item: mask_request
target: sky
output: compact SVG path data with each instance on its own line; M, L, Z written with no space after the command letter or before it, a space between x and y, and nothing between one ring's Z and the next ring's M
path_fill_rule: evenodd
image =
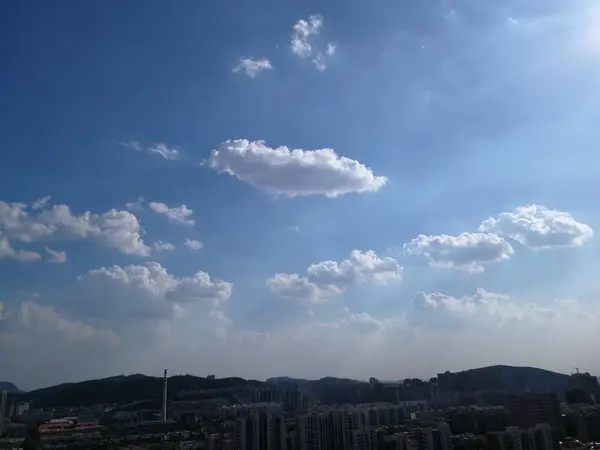
M274 376L403 379L496 364L529 365L569 373L576 367L598 374L597 344L600 333L600 243L593 237L600 220L598 167L600 163L600 5L593 1L384 0L204 1L32 1L4 1L0 15L0 132L3 151L0 166L0 379L31 389L63 382L134 373L160 376L165 366L173 374L236 376L258 379Z

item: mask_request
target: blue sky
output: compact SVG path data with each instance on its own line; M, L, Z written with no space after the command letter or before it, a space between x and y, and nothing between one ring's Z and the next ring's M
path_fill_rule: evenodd
M599 133L600 8L591 1L484 2L475 0L282 2L266 1L256 5L234 0L223 2L85 2L9 2L0 16L0 132L4 149L0 183L0 376L25 388L120 373L158 373L165 366L175 373L234 375L261 378L279 375L402 378L496 363L534 365L567 372L576 366L600 371L593 358L600 317L597 299L600 249L593 236L600 213L594 194L598 189Z

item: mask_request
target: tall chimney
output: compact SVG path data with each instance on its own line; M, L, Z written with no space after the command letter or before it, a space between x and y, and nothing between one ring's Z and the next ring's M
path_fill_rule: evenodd
M164 377L163 394L162 403L161 420L166 421L167 419L167 369L165 369L164 372Z
M0 405L0 436L2 435L4 427L5 414L7 399L7 390L2 390Z

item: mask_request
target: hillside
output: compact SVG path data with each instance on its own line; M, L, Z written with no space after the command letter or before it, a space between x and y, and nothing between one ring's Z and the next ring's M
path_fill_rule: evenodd
M23 398L32 401L37 407L50 406L71 406L88 405L100 403L117 403L122 404L142 401L159 400L162 394L163 379L159 377L152 377L139 374L127 376L119 376L76 383L68 383L36 390L23 394ZM169 397L172 398L177 392L187 389L202 389L241 388L250 385L262 385L261 382L251 380L247 381L241 378L227 378L210 380L206 378L197 377L190 375L168 377L169 391Z
M0 381L0 391L6 390L9 393L17 393L21 392L18 388L14 383L4 381Z
M474 369L455 373L454 375L458 381L458 385L469 386L474 390L505 390L513 392L521 391L527 388L532 391L544 391L548 390L558 392L566 390L568 385L569 376L543 369L528 367L522 367L502 365L497 365Z

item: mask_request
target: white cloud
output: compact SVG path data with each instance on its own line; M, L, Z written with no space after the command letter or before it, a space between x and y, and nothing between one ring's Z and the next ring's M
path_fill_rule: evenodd
M318 70L322 71L326 69L327 59L335 53L336 48L335 44L331 43L327 44L325 50L320 50L316 48L313 41L314 37L318 35L323 26L323 16L316 14L311 16L306 20L300 20L294 25L291 42L291 49L296 55L303 59L310 59L314 63Z
M172 222L177 224L188 225L194 225L195 223L193 219L187 218L193 214L193 210L189 209L186 205L182 205L178 207L170 207L163 203L157 202L151 202L147 205L151 210L157 213L164 215Z
M136 201L132 202L127 202L125 205L127 210L137 212L141 211L143 209L144 199L142 196L138 197Z
M492 326L509 326L515 323L522 323L532 325L560 325L563 320L571 321L580 320L596 320L600 318L597 311L584 312L579 303L571 299L567 300L555 300L551 306L540 306L534 302L524 301L512 298L506 295L491 293L479 287L474 295L457 298L437 292L419 292L413 299L416 309L433 310L450 315L464 323L478 324L486 328ZM426 314L423 320L430 321L431 317Z
M455 269L475 273L482 272L486 264L504 260L511 258L514 253L512 246L502 238L494 234L480 233L463 233L458 236L439 235L435 236L420 235L404 245L404 251L409 255L425 257L432 266Z
M153 246L154 250L159 252L164 251L171 251L175 250L175 246L172 244L168 242L164 242L160 240L155 242L154 242Z
M66 263L67 259L67 254L65 251L55 250L45 247L46 252L50 255L48 259L47 260L49 263L58 264Z
M193 250L199 250L203 248L204 246L201 241L195 240L187 239L184 241L184 245Z
M21 382L26 385L37 379L37 383L43 384L64 382L66 378L84 379L105 373L101 367L120 350L120 338L112 329L96 328L85 322L62 315L54 308L27 301L11 306L5 307L3 316L0 321L0 364L3 368L3 375L17 382L21 388ZM72 364L73 361L84 362L79 364ZM53 367L52 371L48 372L48 367ZM61 370L68 367L68 372Z
M30 262L37 261L41 259L41 255L35 252L29 251L19 250L15 250L11 245L7 238L0 233L0 258L8 258L15 259L22 262Z
M371 250L364 252L353 250L348 259L339 263L330 260L310 265L307 269L307 276L302 276L294 274L279 273L267 280L266 285L270 291L281 297L307 304L311 304L324 301L333 296L342 293L353 284L369 282L380 284L385 284L401 279L403 269L396 260L388 257L381 259Z
M150 154L156 154L162 157L167 160L174 160L179 159L180 153L177 149L170 147L166 144L162 143L158 143L153 145L146 146L142 145L139 141L135 140L129 140L127 141L121 141L119 144L124 147L137 151L144 151Z
M251 78L254 78L260 72L265 70L269 70L273 68L271 63L268 59L262 58L257 60L250 58L240 58L240 59L233 69L234 73L242 72Z
M377 191L386 184L387 178L380 176L375 176L369 168L355 160L338 156L333 149L307 150L297 149L291 150L286 147L273 148L267 147L263 141L250 141L243 139L224 141L211 155L205 164L219 173L226 173L261 190L277 195L290 197L314 195L323 195L331 197L357 192Z
M83 312L92 316L105 317L105 316L134 319L151 318L169 318L174 316L177 308L183 305L200 302L211 305L217 305L229 299L233 290L233 284L222 281L214 281L207 273L200 271L189 277L175 277L157 262L150 262L143 265L112 266L91 270L79 278L81 294L87 301L78 305ZM104 299L99 301L99 295Z
M138 219L129 212L112 209L102 214L98 214L87 211L79 215L73 215L68 206L64 205L45 206L40 210L29 211L27 205L20 203L7 203L0 200L0 230L9 241L21 241L27 243L63 238L68 239L90 239L112 248L116 249L125 254L147 256L150 249L144 243L141 236L142 232Z
M49 203L52 197L48 196L44 196L46 197L39 198L32 203L31 208L34 210L39 210L45 208Z
M159 143L148 147L147 151L153 154L157 154L168 160L173 160L178 159L180 155L178 149L168 147L165 143Z
M496 218L490 218L482 223L478 230L486 232L491 232L508 237L527 247L538 250L552 249L562 247L574 247L582 245L593 237L593 231L590 226L576 221L569 213L549 209L543 206L535 205L529 205L516 208L514 212L503 212Z

